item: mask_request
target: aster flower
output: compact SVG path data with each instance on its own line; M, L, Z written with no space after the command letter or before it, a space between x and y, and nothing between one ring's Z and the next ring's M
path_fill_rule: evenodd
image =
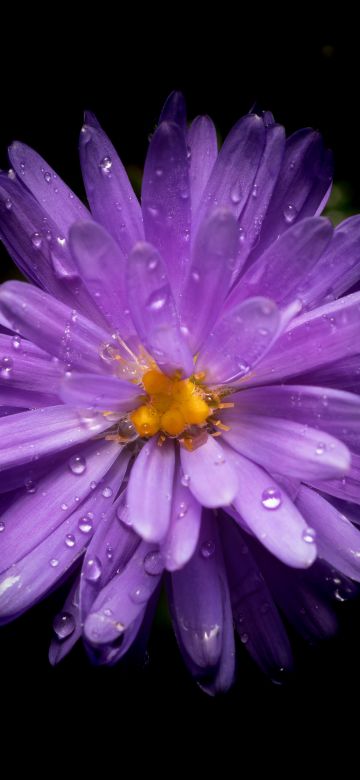
M243 643L262 668L274 676L291 667L291 652L280 614L284 613L305 637L325 636L335 629L332 601L351 596L360 577L359 495L359 345L360 293L344 294L359 281L360 218L352 217L335 229L320 215L331 189L331 158L317 133L305 129L288 138L270 114L248 114L235 125L218 154L215 128L209 117L199 117L187 128L183 98L176 92L166 102L146 157L140 206L118 156L93 115L88 113L80 138L80 156L90 212L36 153L19 142L10 147L11 172L0 174L0 226L2 241L29 282L7 281L0 289L1 335L1 428L0 615L3 623L16 617L72 574L72 585L62 612L55 619L50 661L58 662L81 635L93 661L114 664L134 645L146 642L161 583L165 580L176 637L188 668L209 693L228 689L234 679L234 623Z

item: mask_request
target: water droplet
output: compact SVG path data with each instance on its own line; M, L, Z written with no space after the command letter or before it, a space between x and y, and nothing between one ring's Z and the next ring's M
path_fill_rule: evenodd
M250 366L247 362L247 361L242 358L238 357L235 358L237 366L237 367L242 374L244 375L248 373L249 373L251 367Z
M292 204L288 204L285 208L283 213L284 215L285 221L288 223L292 223L295 219L298 213L296 207Z
M135 427L129 419L125 418L119 421L117 429L118 435L123 439L130 441L133 439L139 437Z
M91 582L96 582L100 579L102 567L100 560L96 557L92 559L88 559L85 563L84 568L84 573L85 579Z
M20 336L16 335L12 338L12 345L13 349L18 350L21 346L21 340Z
M61 505L61 510L63 511L67 511L68 508L68 504L64 502Z
M111 487L110 486L106 486L102 491L102 496L105 498L109 498L113 495L113 491Z
M282 497L281 492L278 488L274 487L269 487L264 490L261 497L261 502L263 506L267 509L273 510L279 508L282 502Z
M30 479L26 479L24 483L26 491L26 492L31 493L31 494L36 492L36 485L34 481Z
M40 233L36 232L34 232L31 236L31 242L34 248L36 249L40 249L42 245L42 238Z
M49 563L52 568L56 568L58 566L59 562L59 560L55 558L52 558Z
M315 529L308 527L303 531L302 536L303 540L307 543L314 543L316 538L316 533Z
M162 309L165 305L167 301L168 297L168 291L167 287L163 287L153 292L148 299L146 304L146 308L152 311L158 311Z
M70 636L74 632L75 628L75 619L69 612L63 612L56 616L53 622L53 629L58 639L63 640Z
M240 226L239 229L239 240L240 242L244 242L246 238L246 233L244 228Z
M242 190L239 183L235 183L235 184L232 188L230 194L230 196L232 203L237 204L241 201L242 197Z
M12 206L12 202L10 198L6 198L5 201L5 207L7 210L11 210Z
M0 363L1 369L1 376L6 379L10 376L13 366L13 361L11 357L6 356L1 359Z
M93 528L93 526L92 519L87 516L83 516L79 521L78 525L79 529L82 533L87 534L91 532Z
M112 161L110 157L109 156L105 156L100 162L99 166L104 176L110 176L111 174L112 165Z
M156 257L152 257L149 261L147 267L148 270L151 271L156 269L158 265L158 261Z
M44 175L44 179L46 183L50 184L51 180L52 177L50 172L45 172Z
M160 168L156 168L155 172L157 177L159 177L160 178L163 174L163 169L159 167Z
M183 474L183 475L181 478L181 483L184 487L188 487L190 483L191 479L189 475L187 474Z
M177 515L178 518L181 519L187 514L188 508L187 504L185 502L181 502L179 506L179 511Z
M130 518L129 513L128 506L120 503L117 508L116 513L118 520L122 523L123 523L129 527L133 526L132 525L132 521Z
M316 447L315 453L320 456L323 455L326 449L326 445L322 442L319 442Z
M249 638L248 634L246 633L241 633L240 636L240 641L244 644L246 644L248 642Z
M258 189L259 189L257 184L254 184L252 191L252 197L255 198L257 197L258 193Z
M199 282L200 278L200 274L197 270L193 270L191 274L191 278L196 282Z
M221 453L218 453L214 462L215 467L216 466L219 466L225 464L226 462L223 452L219 452Z
M91 490L95 490L97 486L97 483L95 481L91 481L90 486L90 488Z
M129 594L132 601L136 604L141 604L146 602L149 598L150 594L147 588L146 588L139 586L135 588Z
M76 475L82 475L86 469L86 462L85 458L79 455L75 455L70 458L68 462L68 466L71 472Z
M162 555L159 551L151 551L145 556L144 561L144 568L147 574L154 576L161 574L164 568L164 559Z
M159 212L160 213L158 208L154 206L148 206L147 209L148 212L151 217L156 218L159 216Z
M65 538L65 542L66 546L70 548L74 547L76 542L75 537L74 535L69 533L70 534L67 534Z
M338 601L342 603L346 601L346 597L343 593L338 587L334 592L335 599Z
M109 561L111 561L113 557L113 549L110 543L107 543L106 546L106 556Z
M202 544L200 552L201 552L202 557L207 559L213 556L215 551L215 544L213 540L208 540Z
M0 532L3 532L5 529L5 523L2 521L0 521Z

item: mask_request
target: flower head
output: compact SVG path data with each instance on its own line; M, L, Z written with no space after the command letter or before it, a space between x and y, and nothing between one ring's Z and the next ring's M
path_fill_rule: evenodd
M305 129L288 138L269 113L246 115L234 126L218 154L215 129L209 117L199 117L187 128L183 98L176 92L166 102L146 158L140 206L118 156L93 115L88 114L80 136L80 156L91 213L37 154L19 142L10 147L11 172L0 175L0 235L28 282L9 281L0 287L1 343L1 539L0 614L4 623L22 613L76 569L78 573L62 612L55 620L50 659L59 661L82 634L91 657L99 663L115 663L146 632L162 582L165 578L177 640L188 667L204 688L212 693L229 688L234 676L234 622L243 643L263 669L274 675L291 666L291 652L276 603L304 635L325 635L335 628L330 599L342 600L356 590L352 580L360 580L360 537L356 527L360 491L358 478L360 403L358 396L360 293L345 294L359 279L360 218L354 216L335 229L321 214L331 188L331 158L317 133Z

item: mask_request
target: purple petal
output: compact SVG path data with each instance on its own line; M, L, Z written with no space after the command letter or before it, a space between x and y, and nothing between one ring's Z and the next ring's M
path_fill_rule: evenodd
M316 532L316 537L319 555L341 572L355 580L360 582L360 533L344 515L316 492L305 486L301 486L298 494L296 503L308 523Z
M53 453L79 444L101 433L109 427L109 423L103 415L94 413L82 415L75 410L65 406L50 407L23 412L0 419L1 442L0 459L0 471L8 469L13 466L27 463L37 459L44 455Z
M216 507L228 505L232 502L238 490L238 478L236 470L229 459L227 459L223 447L213 438L209 436L205 444L191 452L182 447L180 451L183 474L182 483L187 485L200 504L207 507Z
M196 366L197 371L206 371L206 381L210 383L221 383L233 381L246 374L262 360L278 336L281 324L281 318L280 313L275 304L269 299L258 297L246 301L222 316L217 322L210 333L201 350Z
M290 645L287 634L271 594L259 568L246 543L244 537L236 528L234 524L229 518L223 517L220 526L226 567L229 583L233 616L236 628L243 644L255 661L266 674L272 674L292 667L292 657Z
M165 561L165 566L168 571L174 571L184 566L192 556L197 544L200 530L201 516L201 507L187 487L181 483L181 472L180 465L177 463L174 481L171 514L170 525L168 531L164 540L161 544L161 552Z
M171 518L171 506L175 460L174 445L170 440L159 446L156 438L151 438L143 447L136 459L131 472L127 492L128 523L145 540L155 542L163 540L168 530Z
M260 383L271 378L271 382L318 368L338 359L358 353L358 339L360 319L360 293L354 293L299 316L291 322L286 331L280 338L257 369L256 374L256 384Z
M187 279L182 296L179 301L179 310L182 326L182 330L187 336L189 344L193 354L197 352L217 318L221 310L227 293L230 287L234 264L237 252L238 242L238 229L235 217L228 211L222 209L215 212L210 219L201 226L197 236Z
M175 630L185 661L195 665L199 675L217 666L221 657L224 627L224 605L227 588L226 574L215 519L212 513L204 512L197 549L193 556L183 569L171 575L170 603Z
M142 208L146 240L154 245L164 259L173 291L177 295L183 281L189 261L190 249L191 210L190 203L189 164L184 133L177 124L162 121L152 137L146 159L142 187Z
M141 542L125 568L121 573L114 576L98 595L86 620L84 628L86 638L91 644L100 645L115 641L134 624L137 619L144 614L145 608L161 579L162 571L149 574L146 569L149 556L155 555L157 551L154 546L145 542Z
M101 312L104 318L108 322L112 329L119 329L123 338L125 338L134 331L129 315L125 291L125 271L127 258L113 238L98 224L91 222L75 224L70 231L70 247L79 273L92 298L94 304Z
M252 190L259 163L264 149L266 131L262 119L253 113L239 120L229 133L220 151L202 196L202 201L197 214L197 224L200 224L208 212L219 206L229 208L238 217L242 211Z
M92 374L74 373L64 380L59 392L60 396L64 402L76 407L85 408L93 408L114 411L130 411L140 405L142 396L141 396L137 387L129 382L124 381L112 376L103 376L99 374Z
M276 556L288 565L300 568L305 568L311 565L316 557L316 545L306 541L307 524L284 490L273 479L268 473L244 457L229 453L228 456L236 465L239 482L239 488L233 504L255 536Z
M159 120L159 124L162 122L173 122L179 125L184 131L186 127L186 106L184 97L182 93L178 91L173 91L168 97L162 109Z
M351 451L351 467L346 474L341 479L311 480L312 486L323 492L346 501L349 501L359 505L360 503L360 455Z
M192 218L194 224L196 214L202 200L204 190L209 178L217 157L218 151L216 129L211 119L206 116L198 116L192 123L189 129L187 139L189 148L191 153L190 164L190 179Z
M331 363L323 365L318 370L315 366L308 374L305 373L298 377L297 381L312 385L317 385L324 388L330 386L355 393L359 393L360 389L360 354L356 354L341 358Z
M91 216L88 210L39 154L26 145L15 141L9 148L9 158L12 166L20 180L28 189L58 226L61 233L66 236L71 225L77 220L89 220Z
M319 205L324 205L324 196L329 193L332 173L332 161L330 153L324 150L321 138L319 134L309 129L304 129L295 133L286 140L285 151L275 191L262 226L260 239L251 256L251 261L260 256L269 245L295 222L318 213Z
M92 214L97 221L104 226L117 242L125 254L129 253L136 242L143 239L143 230L141 209L124 168L113 146L103 131L91 121L91 125L85 124L80 135L80 157L85 187Z
M297 223L284 233L251 265L242 277L230 295L226 303L227 310L241 301L251 296L262 294L267 296L279 304L289 303L296 298L306 299L311 285L308 285L309 277L319 258L329 243L333 232L330 222L322 218L310 218Z
M290 420L247 414L239 415L236 420L236 409L230 418L226 417L226 421L230 426L230 430L224 433L224 440L240 453L270 471L274 470L288 477L298 478L302 480L328 479L346 474L350 467L350 453L347 447L339 440L322 431L320 432L306 425Z
M92 372L101 370L103 366L100 356L101 345L108 341L109 337L107 333L89 320L59 301L34 287L22 282L14 281L3 284L0 289L0 308L2 316L12 329L24 336L66 364L68 371L70 367L84 369Z
M164 264L158 252L149 244L141 243L136 246L129 258L127 277L128 287L128 298L131 315L141 342L162 369L169 373L179 369L184 371L187 376L193 372L193 361L191 353L180 330L179 321Z
M19 336L9 336L5 334L0 334L0 363L1 367L0 386L0 402L12 406L34 407L45 405L54 405L59 402L57 395L58 386L61 379L61 372L56 364L51 359L48 354L26 340L21 340Z
M54 666L62 660L70 651L81 636L82 632L82 627L80 619L79 604L79 588L80 582L78 577L72 586L64 604L63 608L54 619L53 624L54 634L52 638L49 650L49 660L51 665Z

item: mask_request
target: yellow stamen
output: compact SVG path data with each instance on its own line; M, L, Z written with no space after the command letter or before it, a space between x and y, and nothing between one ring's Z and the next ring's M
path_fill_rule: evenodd
M130 414L130 418L140 436L145 437L150 437L156 434L160 429L160 415L156 409L149 405L142 405L135 410Z

